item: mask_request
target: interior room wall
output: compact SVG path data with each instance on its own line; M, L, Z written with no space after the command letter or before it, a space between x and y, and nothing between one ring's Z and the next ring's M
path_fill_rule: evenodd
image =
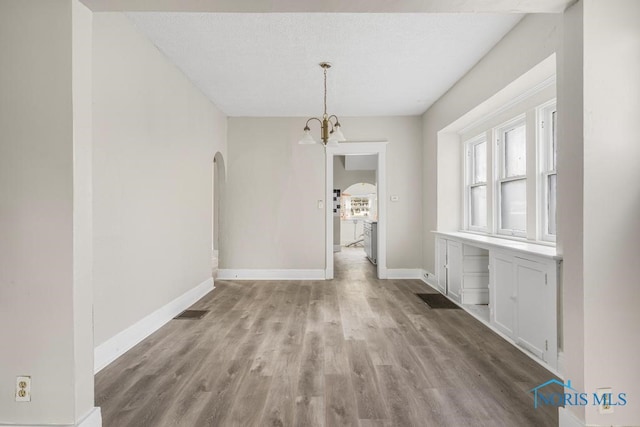
M438 146L438 132L493 95L557 50L562 27L562 14L536 14L527 16L510 32L461 79L423 115L423 194L423 268L433 273L435 269L435 239L432 231L441 226L454 229L460 227L461 198L446 191L450 186L462 184L445 180L439 175L452 166L459 168L459 146Z
M226 159L226 118L153 44L140 34L125 15L118 13L95 13L94 18L94 133L93 181L94 201L94 277L95 299L95 344L98 345L212 277L211 268L213 185L212 180L214 154L220 151Z
M584 370L584 292L583 237L584 179L583 175L584 155L584 115L583 6L583 2L578 2L566 11L564 15L561 50L558 63L557 99L558 119L558 143L557 156L558 178L557 201L557 217L558 231L561 235L557 242L557 251L563 255L563 272L562 289L563 313L562 317L564 362L562 369L567 379L571 379L576 389L585 391ZM584 407L570 407L565 409L575 413L579 419L584 419Z
M640 425L640 365L637 360L640 331L640 287L638 283L640 268L637 259L640 252L640 179L638 136L640 132L640 1L631 0L614 0L608 1L584 0L584 76L584 207L583 211L584 231L583 243L584 265L584 342L585 386L588 392L601 387L612 387L615 397L619 392L627 393L628 403L625 407L615 406L613 414L601 415L593 405L586 408L587 425Z
M0 53L3 59L0 81L0 234L0 339L2 346L0 361L0 425L73 425L93 409L93 390L91 292L90 210L91 146L91 14L83 5L71 0L53 2L46 0L23 1L9 0L0 2ZM15 402L16 376L31 376L31 402Z
M229 170L227 188L227 210L225 214L225 226L233 240L228 242L221 255L221 268L236 269L324 269L324 209L318 209L317 200L324 200L325 173L324 168L324 151L321 145L297 145L305 118L229 118ZM387 150L387 177L389 194L398 195L399 201L387 204L388 236L387 246L388 268L420 268L421 255L421 212L420 195L422 190L421 151L422 126L420 117L401 117L385 117L341 118L342 128L349 140L377 140L389 138Z
M364 182L375 185L376 183L375 172L375 168L371 170L345 170L345 156L334 156L334 187L343 191L352 184Z

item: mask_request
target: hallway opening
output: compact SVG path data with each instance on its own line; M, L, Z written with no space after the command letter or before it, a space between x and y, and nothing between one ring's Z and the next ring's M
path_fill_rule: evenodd
M220 251L220 241L222 209L226 175L224 160L221 153L217 152L214 157L213 162L213 175L212 173L213 185L212 234L212 275L215 279L219 267Z

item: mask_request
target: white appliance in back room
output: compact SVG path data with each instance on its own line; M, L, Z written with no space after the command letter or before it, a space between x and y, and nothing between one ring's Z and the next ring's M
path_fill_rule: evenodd
M375 266L377 263L377 221L365 220L364 223L364 246L367 257Z

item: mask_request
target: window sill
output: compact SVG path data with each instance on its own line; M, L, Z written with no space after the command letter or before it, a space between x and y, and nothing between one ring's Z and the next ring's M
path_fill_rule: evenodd
M452 232L446 232L434 231L435 234L445 237L453 238L469 244L487 249L496 249L511 250L524 253L558 260L563 258L557 254L555 246L547 243L535 242L529 241L525 239L490 235L482 233L468 231Z

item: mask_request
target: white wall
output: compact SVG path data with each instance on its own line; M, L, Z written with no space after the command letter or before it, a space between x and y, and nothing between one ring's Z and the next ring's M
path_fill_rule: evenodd
M557 249L563 256L562 300L563 304L563 345L564 355L563 370L567 379L571 379L576 389L585 391L584 372L584 308L583 225L583 193L584 189L583 170L584 159L583 152L584 109L583 96L583 3L579 2L564 13L563 34L563 41L558 59L557 101L558 121L558 148L557 152L558 172L557 207L558 238ZM579 418L584 419L584 408L574 407L569 409L577 414Z
M321 145L306 146L297 144L305 118L229 118L229 170L227 188L227 209L224 214L226 230L230 238L222 248L221 267L231 269L323 269L325 237L324 209L317 209L317 200L324 200L324 151ZM421 174L421 117L371 117L367 118L340 118L347 138L361 140L369 139L377 140L392 136L387 148L388 193L400 196L398 202L388 203L388 233L387 250L388 268L419 268L421 258L421 205L419 201L422 189Z
M640 251L640 148L639 139L640 127L640 2L633 0L612 0L608 1L586 0L584 4L584 219L584 344L585 384L588 391L600 387L613 387L614 393L627 392L630 403L624 407L616 407L613 415L599 415L594 407L587 408L586 420L589 425L640 425L640 366L638 359L640 336L640 296L638 255Z
M459 169L461 154L456 139L446 142L447 134L442 142L443 146L438 146L438 132L486 100L557 50L561 29L562 15L537 14L527 16L510 32L480 61L423 115L423 168L424 172L423 225L423 268L433 273L435 262L435 239L431 231L438 229L456 229L460 227L461 197L450 197L452 188L459 188L462 182L441 177L440 173L452 168Z
M0 267L0 339L2 346L0 361L0 424L74 424L93 407L93 358L91 303L90 199L91 151L91 13L76 1L29 1L12 0L0 2L0 52L3 62L0 78ZM29 375L32 379L32 402L14 402L17 375Z
M212 217L212 171L214 154L220 150L226 159L226 118L194 87L192 83L145 38L139 34L128 18L118 13L96 13L94 17L94 183L94 236L95 344L98 345L211 277Z
M345 156L334 156L334 188L339 189L343 192L351 185L357 183L367 183L375 185L376 181L375 172L376 166L374 165L372 170L345 170Z

